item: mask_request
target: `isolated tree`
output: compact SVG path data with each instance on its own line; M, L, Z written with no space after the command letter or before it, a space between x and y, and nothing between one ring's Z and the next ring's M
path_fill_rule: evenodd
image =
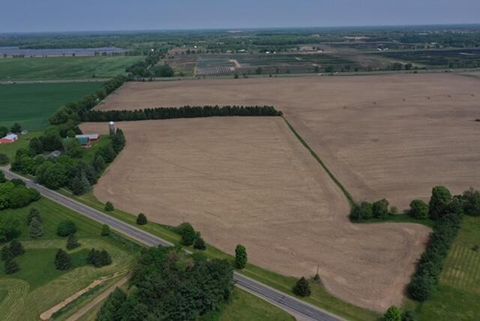
M410 209L408 213L411 217L418 219L424 219L428 218L429 212L429 208L427 204L423 201L418 199L414 200L410 203Z
M4 265L5 273L8 274L13 274L19 271L20 269L19 265L17 264L15 260L11 259L6 261L5 261Z
M293 290L294 294L295 294L302 297L310 296L311 295L311 291L310 286L308 280L305 279L305 277L301 277L296 283L292 290Z
M80 243L79 243L77 238L75 234L75 233L68 235L68 237L66 247L69 251L70 250L74 249L80 246Z
M42 237L44 233L43 228L43 223L37 218L39 217L33 217L29 225L29 233L31 238L36 239Z
M373 216L373 208L372 204L364 201L360 205L356 204L353 205L350 215L351 220L356 221L361 221L371 219Z
M139 225L146 225L148 223L147 218L143 213L139 213L137 217L136 222Z
M389 213L389 203L386 199L382 199L373 203L372 208L373 217L381 219L383 219L387 217Z
M102 250L99 255L99 258L101 266L106 266L111 264L112 262L111 256L110 255L106 250Z
M187 223L184 223L180 225L179 229L179 233L181 236L182 240L182 244L186 246L192 246L194 242L197 234L191 224Z
M402 311L398 308L394 306L391 306L386 312L384 315L382 320L385 321L402 321Z
M22 255L25 253L25 250L23 246L20 242L16 240L12 240L9 245L11 254L15 257Z
M241 246L240 244L236 246L235 253L235 263L234 261L235 268L240 269L242 269L246 267L247 261L248 261L246 248L242 245Z
M195 241L193 245L194 249L201 250L206 250L206 244L202 237L201 237L200 233L197 233L197 235Z
M432 194L429 205L429 215L431 219L437 219L444 215L448 205L452 201L452 196L450 192L446 187L442 186L437 186L432 189Z
M102 224L101 236L109 236L110 234L110 227L108 225L104 224L103 226Z
M54 261L57 270L62 270L62 271L70 269L72 266L71 258L69 254L63 250L61 249L59 249L56 254L55 259L55 263Z
M30 225L31 221L35 218L39 221L42 222L42 217L41 219L40 211L39 210L35 208L31 208L27 217L27 225Z
M105 205L105 206L104 210L109 212L114 211L114 207L112 203L108 201Z
M62 237L66 237L77 232L77 228L74 222L69 220L65 221L60 222L57 228L57 235Z

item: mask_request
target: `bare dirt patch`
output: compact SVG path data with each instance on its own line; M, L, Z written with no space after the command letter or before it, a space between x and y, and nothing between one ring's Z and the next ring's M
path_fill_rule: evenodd
M126 147L96 186L95 195L102 201L111 201L118 207L133 213L144 212L151 220L175 226L185 221L191 222L202 234L208 242L231 254L238 243L244 244L253 263L286 275L301 276L313 276L319 263L321 277L327 289L340 298L363 307L382 310L393 304L400 304L403 298L402 291L414 269L414 262L423 251L428 229L417 224L351 224L347 218L349 207L345 197L321 167L293 135L281 118L227 117L223 118L183 119L118 123L128 137ZM82 130L106 132L108 125L100 123L82 125Z
M264 79L196 80L171 82L129 83L98 108L103 110L210 104L274 105L284 111L289 120L357 200L374 200L385 197L395 205L405 209L413 198L427 199L434 185L447 185L454 193L459 193L471 186L478 188L480 179L480 149L478 145L480 126L474 120L479 117L480 78L451 74L411 74L399 75L337 77L301 77Z

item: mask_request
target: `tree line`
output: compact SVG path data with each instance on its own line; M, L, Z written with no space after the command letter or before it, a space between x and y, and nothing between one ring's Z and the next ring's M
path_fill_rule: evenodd
M131 110L120 110L104 111L90 110L80 113L80 120L87 122L125 121L148 120L162 119L185 118L210 117L217 116L221 117L224 116L281 116L282 112L277 110L272 106L187 106L177 108L173 107L157 108L151 108Z
M130 284L136 290L126 293L118 289L108 298L97 315L97 321L131 321L144 320L193 321L213 311L218 311L222 305L229 301L233 288L233 270L230 264L224 260L208 260L202 255L187 256L181 250L173 248L152 248L144 251L136 267Z
M45 131L44 135L30 141L28 149L19 149L16 153L14 160L11 165L13 171L23 174L34 175L37 182L51 189L58 189L64 187L69 188L74 194L79 195L83 194L89 191L91 186L95 184L108 164L112 162L115 158L125 146L125 138L122 130L119 129L108 137L104 138L102 142L97 143L102 145L96 150L94 155L90 160L86 160L84 156L87 151L81 147L77 139L72 137L62 138L57 128L53 127ZM46 157L43 153L56 150L64 152L60 157L56 158L52 157Z

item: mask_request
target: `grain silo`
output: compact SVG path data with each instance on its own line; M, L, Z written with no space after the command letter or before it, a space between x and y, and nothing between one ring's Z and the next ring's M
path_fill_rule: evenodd
M112 121L110 121L109 124L109 131L110 135L114 135L116 132L116 126L114 122Z

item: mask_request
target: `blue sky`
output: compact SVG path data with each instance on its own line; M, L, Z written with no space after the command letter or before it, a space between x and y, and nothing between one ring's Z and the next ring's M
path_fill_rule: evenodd
M310 26L341 26L429 24L480 23L480 0L261 0L243 0L239 1L223 0L0 0L0 32L61 31L112 30L178 29L221 28L297 27Z

